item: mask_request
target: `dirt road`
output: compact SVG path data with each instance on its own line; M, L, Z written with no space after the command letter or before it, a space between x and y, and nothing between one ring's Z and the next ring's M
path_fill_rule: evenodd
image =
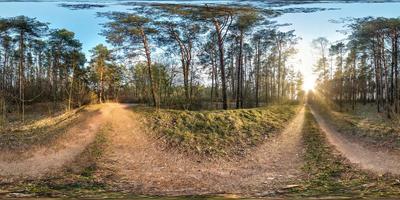
M170 194L175 195L217 193L230 193L253 194L258 191L266 191L281 187L291 180L295 180L301 173L303 147L301 133L304 120L304 108L279 136L254 149L243 158L232 161L223 160L214 162L201 160L197 158L187 157L177 152L164 151L157 141L149 136L142 124L139 124L138 115L122 106L114 109L110 114L110 119L113 129L112 133L109 138L110 144L100 163L99 176L108 175L103 179L116 187L145 194Z
M89 113L86 115L81 117L80 122L68 130L60 139L50 146L43 146L23 152L4 151L0 152L0 177L4 182L4 179L30 179L39 178L50 173L56 173L65 165L71 162L84 151L87 146L92 143L99 129L103 123L111 108L107 107L96 113Z
M13 152L0 152L0 177L4 178L27 177L34 179L57 172L72 163L94 139L97 133L103 124L111 125L111 130L106 134L107 142L104 152L97 164L96 178L118 189L131 192L147 194L168 194L172 195L229 193L252 194L271 191L282 187L301 176L302 156L303 152L302 137L302 128L304 120L304 107L282 133L277 133L276 137L271 138L263 144L251 150L246 156L228 160L206 161L196 157L191 157L169 150L164 150L162 145L147 130L144 124L140 123L140 116L127 105L117 104L106 104L100 114L86 119L70 129L67 133L67 137L61 140L54 146L36 149L26 153L26 159L12 160Z
M316 119L320 127L326 134L328 141L344 156L352 163L357 165L361 168L367 170L380 174L390 173L398 175L400 174L400 154L396 152L391 152L374 148L374 147L369 146L347 138L342 134L337 131L319 114L315 110L311 109L312 113Z

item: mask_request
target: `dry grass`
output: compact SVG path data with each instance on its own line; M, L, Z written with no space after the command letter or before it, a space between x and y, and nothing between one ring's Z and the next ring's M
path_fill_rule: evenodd
M60 112L52 114L49 113L45 115L46 111L33 111L27 115L30 117L24 122L18 121L10 122L0 128L0 149L4 148L9 149L21 149L21 150L29 148L35 145L47 144L65 133L68 127L72 124L76 123L80 116L84 113L88 111L93 111L99 108L96 106L92 106L88 107L83 107L69 111Z
M188 153L193 153L203 155L227 155L243 151L246 147L258 145L264 139L271 136L278 131L282 129L293 116L298 112L299 105L280 105L261 108L223 111L192 111L162 110L155 112L150 109L142 109L140 113L145 115L148 120L150 126L170 146L181 150Z
M305 125L303 129L306 152L304 159L305 163L303 169L307 176L301 186L292 191L295 196L308 197L323 197L335 199L346 198L385 198L396 197L400 194L398 177L388 175L380 176L361 170L349 163L349 161L338 153L332 146L328 144L325 134L321 130L309 110L307 109Z
M394 119L390 120L385 117L384 114L376 112L374 105L370 104L366 105L359 105L355 111L350 110L343 112L334 111L317 103L317 108L321 114L323 114L328 120L339 132L347 134L350 136L363 139L366 142L374 145L378 147L392 148L396 149L400 148L400 125L398 119Z

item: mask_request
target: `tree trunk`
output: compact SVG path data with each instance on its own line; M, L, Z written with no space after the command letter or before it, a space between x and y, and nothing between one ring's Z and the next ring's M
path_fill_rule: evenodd
M222 91L223 109L225 110L229 109L228 108L227 92L226 83L225 69L224 54L224 44L222 32L220 24L217 20L214 19L213 21L216 31L218 39L219 56L220 68L221 77Z
M260 71L260 56L261 52L260 45L260 40L258 40L256 48L257 57L256 58L256 66L255 83L255 95L256 107L259 107L259 83L260 75L259 77Z
M236 109L237 109L241 108L242 102L242 98L243 80L242 81L243 74L242 76L243 72L243 32L240 32L239 41L239 52L238 59L237 78L237 86L236 105Z
M103 103L104 84L103 76L104 72L104 66L101 66L100 73L100 89L99 98L99 102L100 104Z
M399 89L398 84L399 86L398 79L398 40L399 36L398 35L398 31L396 27L393 34L392 43L392 66L392 70L394 70L394 83L392 82L394 85L395 86L391 89L394 91L394 97L393 101L395 109L395 113L399 113Z
M143 29L141 29L141 32L142 40L145 52L147 64L149 79L152 96L153 101L154 105L157 109L160 107L159 99L157 93L157 86L153 79L153 73L151 59L151 55L149 46L148 42L147 37Z
M339 76L340 81L339 85L340 83L339 90L340 90L339 93L340 93L339 102L340 111L344 110L343 109L343 104L344 96L343 91L344 93L343 88L344 79L343 74L343 49L341 49L340 52L340 59Z
M182 41L179 36L176 32L174 28L172 28L171 31L172 36L179 46L180 50L181 58L182 70L184 82L184 89L186 101L190 101L190 92L191 86L189 89L189 74L191 63L191 42L190 40L187 48Z
M278 46L278 75L277 80L278 78L277 83L278 88L277 91L277 97L278 103L282 103L280 101L281 85L281 75L282 59L282 54L280 44L278 44L279 48Z
M19 97L22 121L24 121L25 115L24 117L25 111L25 106L24 87L24 68L23 64L24 60L24 32L22 31L20 32L19 41L19 82Z

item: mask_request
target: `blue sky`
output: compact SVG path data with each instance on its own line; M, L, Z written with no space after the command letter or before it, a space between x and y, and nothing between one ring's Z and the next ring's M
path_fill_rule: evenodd
M76 36L83 44L83 48L86 53L95 46L100 43L105 43L104 38L98 34L101 30L101 26L100 24L105 22L105 19L96 17L96 12L117 11L124 11L129 8L126 6L115 5L108 7L98 9L82 10L70 10L59 6L59 3L55 2L0 2L0 17L11 17L21 15L25 15L31 17L35 17L40 21L45 22L49 22L51 28L65 28L74 32L75 32Z

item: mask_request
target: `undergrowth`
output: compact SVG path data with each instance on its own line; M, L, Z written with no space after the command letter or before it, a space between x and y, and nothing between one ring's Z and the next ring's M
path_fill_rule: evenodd
M151 127L170 147L177 148L185 152L203 155L220 156L243 152L246 147L255 146L267 137L271 136L276 132L282 129L297 112L300 107L297 105L281 105L262 108L234 110L202 111L161 110L154 112L146 108L138 111L145 114Z

